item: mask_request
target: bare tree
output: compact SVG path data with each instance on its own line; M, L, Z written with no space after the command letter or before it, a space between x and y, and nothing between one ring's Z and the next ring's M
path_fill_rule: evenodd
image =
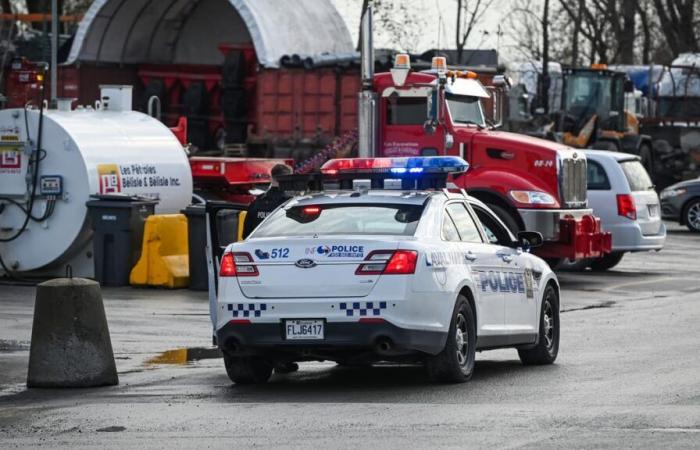
M493 0L457 0L456 31L455 42L457 53L457 63L461 63L462 59L463 51L470 36L472 36L475 29L493 2Z
M700 50L697 31L698 23L695 17L698 12L698 3L694 0L654 0L655 9L659 19L663 33L668 44L673 53L677 54L685 52L696 52Z

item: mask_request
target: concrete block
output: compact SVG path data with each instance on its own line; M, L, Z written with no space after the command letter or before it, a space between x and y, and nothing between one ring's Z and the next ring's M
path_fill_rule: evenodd
M32 333L27 383L27 387L89 387L115 385L119 383L99 283L91 280L79 278L60 278L41 283L37 287Z

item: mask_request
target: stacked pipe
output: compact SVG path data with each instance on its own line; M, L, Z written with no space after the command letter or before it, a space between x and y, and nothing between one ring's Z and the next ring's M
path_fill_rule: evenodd
M334 141L312 157L305 160L295 166L295 173L300 174L308 174L318 169L324 163L330 159L346 155L338 155L343 152L346 152L357 144L358 134L356 130L354 130L344 134L341 138Z

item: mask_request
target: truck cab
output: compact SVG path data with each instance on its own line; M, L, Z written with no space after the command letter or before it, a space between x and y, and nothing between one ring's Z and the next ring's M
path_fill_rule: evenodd
M598 257L610 251L610 235L601 230L600 221L587 206L586 189L586 157L584 153L562 144L519 134L497 131L503 96L497 87L484 88L474 73L448 70L444 58L435 57L431 71L411 72L408 55L398 55L392 72L373 75L371 85L373 97L366 92L360 94L360 156L364 145L375 145L377 156L430 156L453 155L466 159L471 164L471 171L452 177L452 187L465 190L488 205L513 231L530 230L541 232L546 244L538 250L539 255L553 261L563 258L576 259ZM377 122L367 127L366 117L375 117ZM486 107L493 109L493 114L485 114ZM493 115L496 124L486 118ZM372 98L371 102L363 102L363 98Z

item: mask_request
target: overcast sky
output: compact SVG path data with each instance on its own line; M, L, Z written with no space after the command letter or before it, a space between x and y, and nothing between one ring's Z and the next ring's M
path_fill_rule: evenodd
M455 48L456 0L402 0L416 10L425 15L427 24L418 42L417 50L422 51L437 47L439 36L441 48ZM504 21L511 8L511 0L495 0L470 38L467 44L467 48L498 49L501 61L517 59L517 53L512 50L513 43L505 29L501 29L501 37L498 36L498 28ZM332 0L346 21L355 42L357 38L362 0ZM377 47L395 47L390 41L390 36L382 33L375 23L375 41Z

